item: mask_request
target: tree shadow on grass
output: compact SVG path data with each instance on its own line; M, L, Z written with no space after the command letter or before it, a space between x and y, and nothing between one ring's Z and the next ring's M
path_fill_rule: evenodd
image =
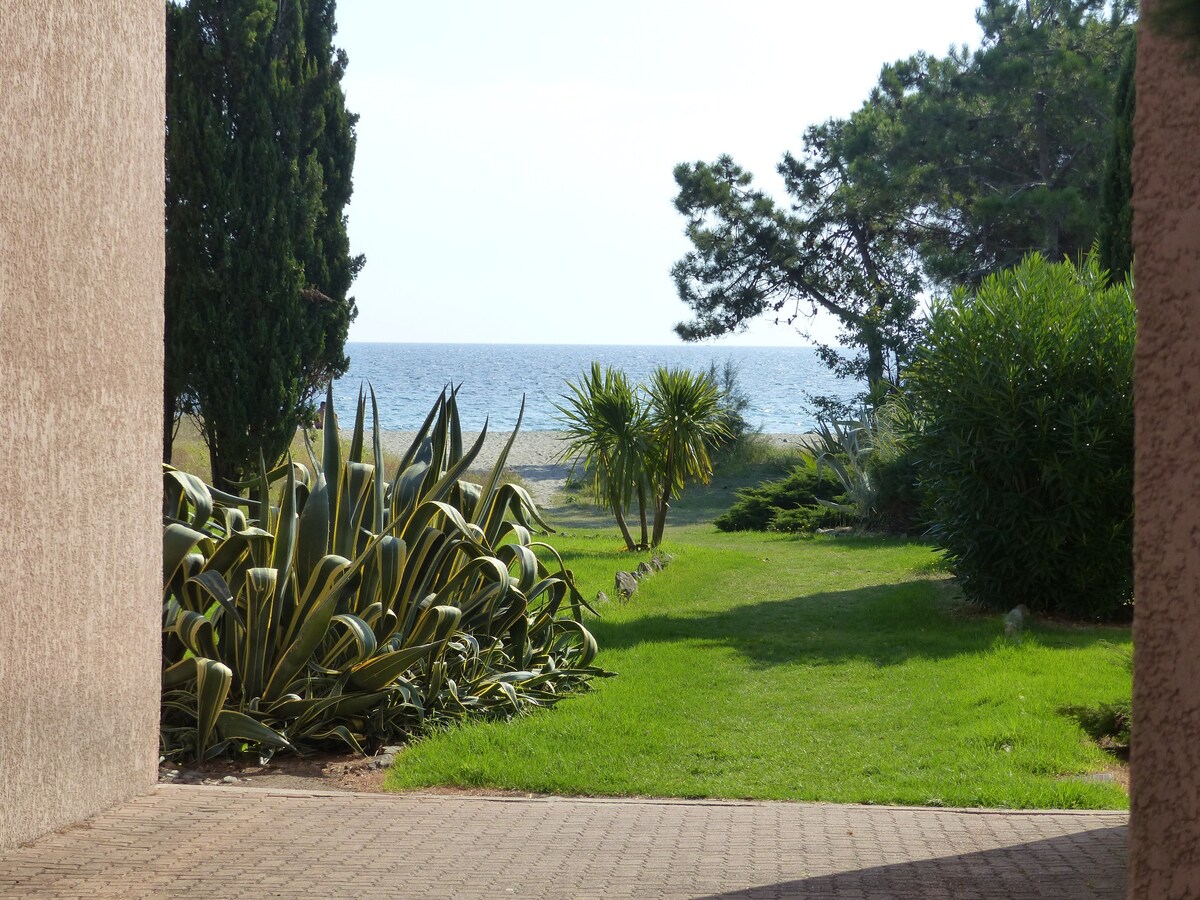
M817 898L852 896L866 898L944 898L975 897L1002 898L1124 898L1126 892L1128 826L1114 826L995 849L915 861L881 865L711 895L710 900L765 900L782 897Z
M611 528L613 534L617 534L617 526L610 513L598 506L587 501L576 498L570 502L563 502L557 505L543 507L539 511L545 520L558 532L568 532L575 529L594 529L603 530Z
M791 664L824 665L863 659L883 668L914 659L939 659L988 651L1009 640L1004 635L1001 616L980 614L960 601L948 597L945 581L916 579L909 581L830 592L820 592L735 606L723 611L697 615L654 614L622 622L600 620L589 624L603 652L657 643L694 642L731 648L757 665L766 667ZM1114 639L1112 628L1046 625L1034 625L1023 638L1044 647L1081 648Z

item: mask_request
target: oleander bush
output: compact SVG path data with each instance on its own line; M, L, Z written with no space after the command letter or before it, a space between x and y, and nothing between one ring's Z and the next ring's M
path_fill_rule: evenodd
M364 446L365 397L360 396L349 452L343 457L329 392L320 463L309 446L310 468L289 461L248 485L248 498L217 491L190 475L165 465L162 752L168 758L204 759L231 752L298 751L337 743L361 752L467 716L510 716L531 707L547 706L605 672L592 665L598 646L581 621L582 598L552 546L534 539L535 528L547 529L527 491L500 481L509 445L481 485L462 480L485 438L464 449L455 396L443 391L390 481L385 480L377 420L369 452Z
M916 415L923 425L916 452L931 505L932 534L948 558L969 600L998 611L1024 603L1031 611L1088 619L1125 619L1132 614L1132 524L1134 307L1129 283L1110 284L1094 258L1053 264L1034 254L1015 267L987 278L975 293L959 291L933 307L907 378Z

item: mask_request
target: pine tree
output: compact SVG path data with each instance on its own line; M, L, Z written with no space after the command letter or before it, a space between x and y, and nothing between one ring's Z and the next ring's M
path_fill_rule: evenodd
M853 163L859 135L852 121L832 120L805 130L802 154L786 154L778 167L788 194L788 203L778 203L753 186L751 175L725 156L711 163L680 164L673 172L679 189L674 206L687 220L686 234L694 247L671 269L678 295L691 307L693 318L676 326L677 335L686 340L699 340L737 330L755 316L776 314L789 325L820 310L834 316L842 328L837 340L849 353L824 344L816 348L823 362L838 375L866 379L870 402L879 402L896 379L915 334L913 322L920 282L919 261L901 239L905 208ZM822 408L833 409L824 398L809 398Z
M917 299L922 289L975 284L1036 250L1053 260L1085 254L1096 239L1101 177L1113 111L1113 83L1132 32L1133 0L984 0L977 14L984 36L978 49L954 48L945 58L921 54L884 66L876 89L853 115L806 129L801 156L786 155L779 168L789 197L779 202L753 187L751 175L727 158L676 166L676 208L685 218L692 249L672 269L678 293L694 315L675 329L687 341L743 329L752 318L777 314L788 325L817 309L833 315L842 327L838 347L818 347L823 360L838 374L865 378L875 401L899 375L915 340Z
M168 3L166 372L163 409L196 411L209 449L214 484L226 487L257 467L260 455L271 463L286 450L311 396L324 381L345 371L344 342L355 311L348 287L363 260L350 257L343 210L350 197L354 146L354 118L346 112L340 81L346 65L345 54L333 50L335 0L191 0L184 6Z
M985 0L977 13L984 39L976 51L954 50L944 59L920 55L885 67L873 99L892 111L883 152L889 171L912 187L916 241L928 276L939 285L976 285L989 274L1018 263L1028 252L1039 251L1050 260L1075 259L1089 250L1096 238L1099 198L1113 110L1113 86L1133 30L1131 5L1121 0L1109 5L1100 0Z

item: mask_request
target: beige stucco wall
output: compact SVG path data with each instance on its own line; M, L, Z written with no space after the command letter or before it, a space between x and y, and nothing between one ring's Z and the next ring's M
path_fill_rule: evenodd
M159 448L162 358L164 32L162 0L0 0L0 315L0 851L151 788L156 770L161 562Z
M1200 896L1200 62L1187 63L1176 43L1142 27L1139 41L1134 171L1135 266L1139 329L1135 374L1136 416L1135 522L1134 731L1131 792L1130 897L1160 900Z

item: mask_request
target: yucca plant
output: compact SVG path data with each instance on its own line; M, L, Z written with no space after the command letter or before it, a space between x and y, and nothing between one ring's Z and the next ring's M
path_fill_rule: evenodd
M625 373L594 363L577 384L568 381L564 405L557 405L569 442L562 455L564 459L581 460L592 479L595 494L613 513L629 551L660 546L671 500L678 496L689 477L707 482L712 473L710 450L731 438L729 410L723 401L721 390L709 373L660 367L653 373L649 385L632 388ZM641 542L635 542L624 519L634 497L638 503L641 532ZM653 531L647 541L647 508L653 508Z
M580 619L584 601L552 546L533 540L534 528L548 529L526 491L499 479L513 438L480 486L462 480L488 433L464 450L454 390L440 394L391 481L384 480L378 417L373 415L371 462L364 462L366 396L360 393L349 452L343 459L329 390L320 462L308 445L311 469L290 460L247 485L248 498L214 490L189 474L165 466L162 751L168 757L208 758L232 750L253 750L262 755L338 742L358 751L403 739L429 725L469 715L511 715L531 706L545 706L604 672L592 665L598 647Z
M612 512L628 550L644 549L649 546L647 512L649 469L646 462L651 456L651 440L648 411L637 389L632 386L624 372L594 362L578 383L566 382L570 393L563 396L564 404L555 404L569 440L561 458L582 461L595 493ZM637 502L640 527L640 541L635 541L625 520L635 498Z
M720 389L706 373L694 373L688 370L659 367L653 374L647 389L650 401L650 423L655 451L653 474L655 512L651 546L658 547L661 543L670 501L682 491L687 478L696 478L706 484L713 473L709 450L731 436L726 412L722 405Z

